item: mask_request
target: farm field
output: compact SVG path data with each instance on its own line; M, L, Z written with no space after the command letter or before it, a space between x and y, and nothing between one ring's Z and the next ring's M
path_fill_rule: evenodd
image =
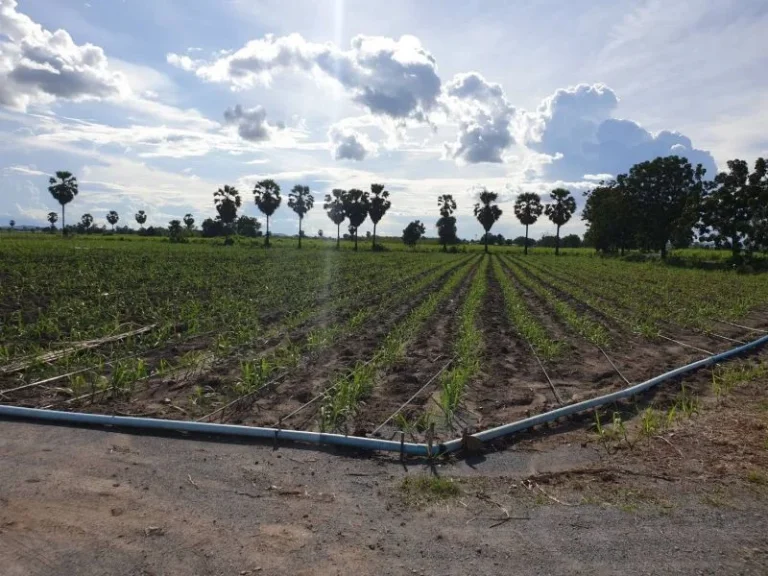
M410 440L423 441L432 429L437 440L450 439L626 387L686 363L754 339L768 328L768 283L765 276L599 258L583 250L558 257L540 250L525 257L519 249L497 247L487 256L474 246L464 253L335 250L317 245L299 251L285 245L266 250L245 244L229 247L207 243L178 245L157 241L59 240L5 237L0 245L0 403L28 407L325 431L391 438L403 431Z

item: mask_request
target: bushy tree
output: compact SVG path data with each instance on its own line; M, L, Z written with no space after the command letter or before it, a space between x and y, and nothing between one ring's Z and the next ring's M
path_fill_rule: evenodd
M218 217L215 219L207 218L203 221L201 226L202 232L202 236L208 238L224 236L227 234L226 227Z
M585 242L600 252L612 252L618 250L623 256L626 250L635 247L636 230L638 223L634 217L629 194L625 183L626 175L618 175L616 180L602 181L592 190L585 193L586 200L582 215L582 219L588 223L588 229L585 235Z
M253 238L259 237L261 234L261 223L254 217L243 215L238 218L236 225L237 234L241 236Z
M340 226L344 221L346 217L343 200L346 193L346 191L339 189L333 189L331 194L326 195L323 207L328 216L337 227L337 249L340 249Z
M226 243L229 243L229 236L231 228L237 217L237 211L241 204L241 197L237 189L226 184L223 188L219 188L214 194L214 201L218 216L225 229Z
M177 243L182 243L187 242L182 225L180 220L174 219L169 222L168 230L169 234L169 238L170 242Z
M391 206L389 199L389 193L383 184L371 184L371 190L369 214L373 225L373 232L372 247L375 248L376 244L376 231L378 222L381 220Z
M521 193L517 198L514 205L514 212L519 221L524 225L526 230L525 235L524 253L527 255L529 246L528 242L529 232L529 226L535 224L543 210L540 197L537 193Z
M550 192L550 197L553 202L545 206L545 212L548 217L556 226L557 230L556 234L555 253L559 256L560 238L560 228L569 221L576 209L576 204L574 199L569 191L563 188L556 188Z
M761 183L766 177L765 159L759 158L755 165L755 170L750 174L747 162L738 159L727 161L728 171L717 174L711 186L707 186L701 206L701 215L699 230L701 240L714 242L717 247L726 246L730 248L734 258L738 257L743 247L750 253L758 244L759 228L756 224L760 218L760 208L766 206L761 200Z
M116 211L112 210L113 211L109 211L106 217L107 222L112 226L112 231L114 234L115 223L116 225L119 220L119 215Z
M528 238L524 236L517 236L512 242L514 245L522 247L532 247L536 245L536 241L534 239Z
M142 228L143 230L144 223L145 225L147 219L147 215L144 210L139 210L135 215L135 219L138 224L139 224L141 230Z
M58 216L56 212L49 212L47 216L47 219L51 226L51 232L55 231L55 225L58 220Z
M183 220L184 224L189 232L191 232L194 230L195 220L192 214L188 213L184 216Z
M298 248L301 248L302 232L302 227L303 219L307 212L313 208L314 203L314 199L308 186L295 185L289 195L288 206L299 216L299 231Z
M9 225L12 231L15 227L16 223L14 219L12 219L9 221Z
M483 190L479 196L480 202L475 204L474 209L474 214L477 219L485 231L485 252L488 253L488 234L492 227L502 214L502 210L495 203L498 197L497 193L486 190Z
M425 233L425 227L418 219L408 224L403 231L402 241L408 246L413 248Z
M48 190L56 201L61 205L62 215L62 234L65 234L65 206L73 200L79 191L77 180L70 172L64 171L57 171L54 177L50 177Z
M569 234L562 238L561 243L562 247L567 248L580 248L582 245L582 239L578 235L574 234Z
M280 187L273 179L265 179L256 183L253 191L255 203L259 209L266 217L266 224L265 247L269 247L270 241L269 221L271 217L280 205L282 200L280 191Z
M693 168L686 158L672 155L633 165L624 181L630 200L630 207L637 222L638 241L644 246L660 252L662 259L666 259L668 243L674 239L690 242L693 235L693 228L699 218L699 206L704 189L703 180L706 171L700 164Z
M350 226L354 228L354 234L355 252L358 248L358 230L365 220L368 214L370 207L370 201L368 193L358 189L350 189L342 196L344 211L350 222Z
M447 251L447 245L457 243L457 235L456 218L452 215L456 208L456 203L452 195L445 194L438 197L438 204L440 216L436 224L438 231L438 236L443 246L443 252Z

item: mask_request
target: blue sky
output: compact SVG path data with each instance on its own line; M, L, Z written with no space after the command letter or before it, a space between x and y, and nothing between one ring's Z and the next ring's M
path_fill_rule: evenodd
M226 183L240 188L247 215L259 215L250 194L255 180L274 177L286 193L296 183L309 185L319 201L331 188L368 188L372 182L383 182L392 193L393 208L378 227L383 233L399 234L408 221L421 218L434 233L437 195L450 192L457 198L460 236L473 238L482 232L470 213L480 186L499 192L504 215L493 231L514 237L522 232L511 207L517 193L568 187L582 204L582 193L602 177L627 170L634 162L673 152L705 165L710 173L735 156L749 160L768 155L768 40L768 5L762 0L625 1L413 1L87 0L0 0L0 223L43 224L47 213L59 208L47 192L47 175L66 168L79 177L81 193L67 210L70 223L88 211L102 224L108 210L118 210L122 222L134 225L133 214L143 208L149 215L148 224L164 225L190 211L200 220L215 214L211 194ZM297 221L286 200L273 219L275 232L295 233ZM333 228L318 202L304 224L309 233ZM530 232L535 237L555 229L544 218ZM582 220L575 218L562 232L584 232Z

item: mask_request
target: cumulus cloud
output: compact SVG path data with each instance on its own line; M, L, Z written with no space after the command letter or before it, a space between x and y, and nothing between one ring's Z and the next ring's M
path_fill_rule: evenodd
M58 98L79 101L105 98L128 93L130 89L123 75L110 69L105 54L100 47L89 44L77 45L66 31L60 30L53 32L48 31L25 15L17 12L17 0L0 0L0 105L23 111L32 103L50 102Z
M269 140L276 130L284 129L284 124L279 122L274 125L270 125L266 119L266 110L260 105L253 108L243 108L240 104L228 109L224 113L224 117L227 124L236 125L239 136L247 141L258 142Z
M582 85L558 90L542 102L535 112L524 114L523 120L526 145L536 151L550 156L553 160L545 165L544 176L551 178L581 178L589 174L616 174L627 171L633 164L660 156L674 154L686 157L693 164L701 163L710 175L714 175L716 169L713 157L709 152L696 149L689 138L680 133L666 130L654 134L634 121L611 117L620 101L614 91L602 84Z
M412 36L403 36L397 40L391 38L359 35L352 39L350 49L345 51L330 43L310 43L297 33L277 38L270 35L249 42L239 50L221 55L211 61L197 60L185 55L167 54L167 62L180 68L191 71L206 81L228 83L235 89L249 88L257 84L269 84L275 72L290 70L319 75L334 79L350 92L351 99L373 113L400 119L425 120L429 112L435 107L441 86L434 57L422 47L418 39Z
M330 145L331 153L334 159L339 160L351 160L360 161L364 160L369 153L376 151L376 147L365 134L341 125L335 125L330 128L328 134Z
M502 153L515 143L511 130L511 122L515 114L515 108L509 104L503 90L499 84L489 82L480 74L473 72L454 76L452 81L445 86L443 101L448 116L458 122L458 133L456 141L445 145L446 155L460 163L503 162Z

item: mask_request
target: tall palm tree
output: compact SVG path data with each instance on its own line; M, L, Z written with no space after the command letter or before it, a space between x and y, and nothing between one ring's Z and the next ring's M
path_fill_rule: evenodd
M517 198L514 207L515 214L519 221L526 227L524 252L527 256L528 250L528 227L536 222L538 218L543 212L540 196L535 193L522 193Z
M556 238L556 255L559 255L560 239L560 228L569 221L576 209L576 203L570 192L566 189L560 188L556 188L550 192L550 197L554 202L545 206L545 212L548 217L557 227Z
M147 215L144 210L140 210L136 213L135 218L141 229L143 229L143 225L144 225L147 219Z
M113 210L107 214L106 219L108 222L112 227L112 232L114 232L114 229L115 225L119 220L119 216L117 212Z
M498 199L498 194L484 189L479 196L480 202L474 205L474 215L481 224L485 232L485 252L488 253L488 239L489 231L502 214L502 210L494 202Z
M381 220L391 206L389 199L389 193L382 184L371 184L371 192L369 214L374 225L373 232L372 246L375 250L376 244L376 231L378 222Z
M87 213L81 217L81 224L83 228L86 232L90 229L93 222L93 217L91 214Z
M308 186L295 185L289 195L288 205L299 217L299 231L298 248L301 248L302 232L302 224L304 216L309 210L313 208L314 203L314 199Z
M58 216L56 212L48 212L50 213L46 216L48 221L51 225L51 231L53 232L55 229L55 225L58 220Z
M188 213L184 216L183 221L184 223L187 228L187 230L191 232L194 228L195 220L192 214Z
M457 206L453 196L449 194L444 194L438 197L438 203L439 211L441 216L437 222L438 234L443 244L443 251L447 253L447 241L456 242L456 218L452 216Z
M270 247L269 219L281 204L280 186L273 179L265 179L256 183L253 191L255 203L261 212L265 214L266 218L266 228L265 247Z
M226 234L225 243L229 244L229 239L232 223L237 219L237 211L241 204L241 198L238 190L234 187L226 185L222 188L219 188L214 194L214 203L220 219L224 225Z
M48 190L56 201L61 205L62 215L62 234L64 234L66 229L65 218L65 205L71 202L79 192L77 180L70 172L64 171L57 171L54 177L50 177Z
M344 211L350 222L350 227L354 229L354 238L355 246L354 250L357 251L358 247L358 230L367 217L370 206L370 201L368 193L358 189L350 189L344 195L342 199Z
M346 191L339 189L333 189L331 194L326 195L323 207L326 211L328 216L337 227L337 243L336 248L340 250L340 225L344 222L346 215L344 208L343 199Z

